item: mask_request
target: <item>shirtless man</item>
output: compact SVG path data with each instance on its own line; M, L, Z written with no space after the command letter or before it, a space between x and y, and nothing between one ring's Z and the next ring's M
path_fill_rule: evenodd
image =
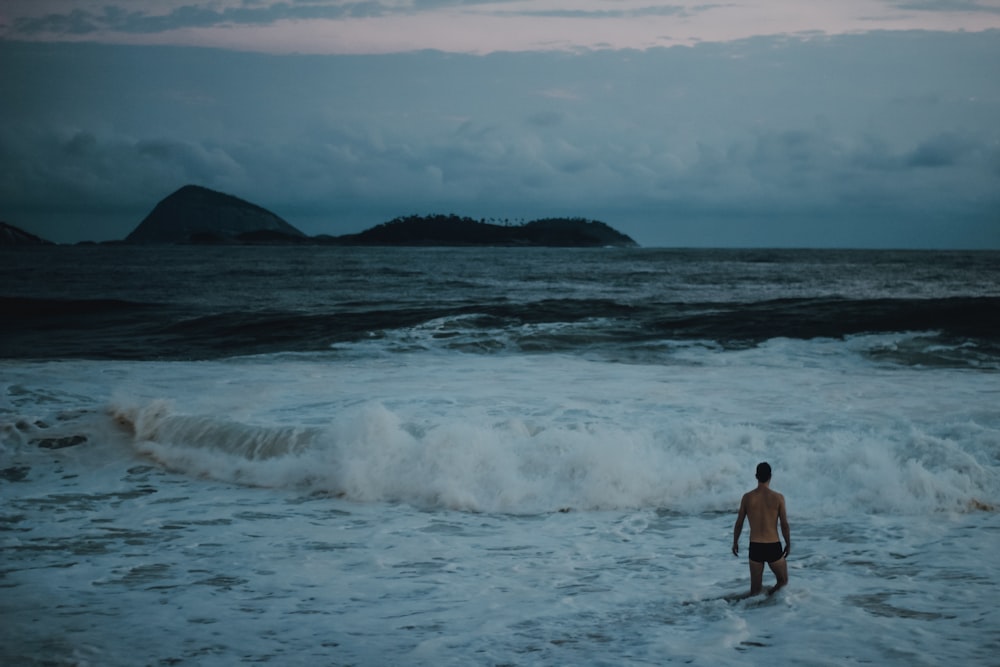
M790 527L787 519L784 495L770 490L771 468L769 463L763 462L756 467L757 488L745 494L742 498L734 530L732 553L738 557L738 542L746 517L750 522L749 565L751 582L750 595L761 593L764 564L766 562L776 577L776 585L768 592L772 594L788 583L786 558L790 549ZM785 544L783 551L777 533L777 525L779 521Z

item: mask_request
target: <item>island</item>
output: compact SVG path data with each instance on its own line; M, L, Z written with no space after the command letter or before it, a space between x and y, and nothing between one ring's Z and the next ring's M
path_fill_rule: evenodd
M324 243L344 245L393 246L535 246L558 247L637 247L634 240L602 222L576 218L546 218L515 225L502 225L449 214L401 217L381 224L360 233L334 237L316 237Z
M131 244L171 244L186 243L207 244L230 243L271 243L305 241L308 236L272 212L237 197L195 185L186 185L160 201L153 209L124 240Z
M379 224L362 232L337 236L325 235L309 236L269 210L240 198L197 185L185 185L161 200L124 240L103 242L118 245L287 245L476 247L481 246L514 247L638 247L634 240L603 222L576 217L538 219L516 224L491 222L450 214L408 215ZM48 242L6 223L0 223L0 245L44 244Z
M358 233L337 236L325 235L309 236L267 209L233 196L196 185L186 185L162 200L124 241L129 244L198 244L279 245L296 244L357 246L511 246L580 247L636 247L637 242L602 222L577 218L544 218L520 224L499 224L451 214L412 215L393 219Z

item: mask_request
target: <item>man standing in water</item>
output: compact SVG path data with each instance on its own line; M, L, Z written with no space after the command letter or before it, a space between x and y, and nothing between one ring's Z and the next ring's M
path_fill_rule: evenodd
M788 523L784 496L770 489L771 469L769 463L763 462L756 467L757 488L743 495L734 529L732 552L738 557L738 542L745 519L749 517L750 527L749 562L751 584L750 595L761 593L764 564L766 562L776 577L776 585L768 592L772 594L788 583L786 558L790 549L790 528ZM777 533L777 525L779 521L785 544L783 551Z

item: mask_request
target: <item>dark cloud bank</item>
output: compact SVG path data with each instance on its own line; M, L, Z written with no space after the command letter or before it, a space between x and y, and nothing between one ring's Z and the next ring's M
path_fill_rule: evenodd
M483 217L580 216L604 220L646 245L757 246L1000 247L1000 88L992 65L1000 60L1000 34L886 33L819 39L761 38L734 43L623 52L501 54L469 56L430 52L381 56L276 56L198 49L0 42L0 88L6 101L0 113L0 218L57 242L121 238L163 197L185 183L197 183L265 205L309 234L354 232L402 214L438 212Z

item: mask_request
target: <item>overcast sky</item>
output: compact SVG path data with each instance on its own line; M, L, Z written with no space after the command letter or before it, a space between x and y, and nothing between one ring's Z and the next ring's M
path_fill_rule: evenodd
M357 232L399 215L436 212L514 220L559 215L601 219L648 246L759 246L1000 248L1000 0L735 0L725 3L634 0L145 0L2 0L0 15L0 219L59 242L124 238L162 197L191 182L262 204L308 234Z

